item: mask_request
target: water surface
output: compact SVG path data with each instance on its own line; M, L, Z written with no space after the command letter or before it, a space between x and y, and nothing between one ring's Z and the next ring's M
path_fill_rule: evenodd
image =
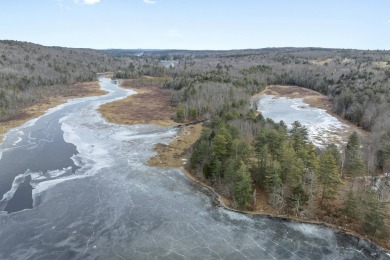
M45 115L9 132L4 143L0 145L2 156L0 163L1 192L0 231L0 259L365 259L370 258L389 259L388 255L370 243L348 236L338 234L331 229L315 225L291 223L286 221L258 216L251 216L230 211L214 205L215 198L208 190L193 183L178 169L163 169L146 166L145 162L154 154L153 145L160 142L167 143L173 139L177 130L170 127L163 128L150 125L124 126L106 122L96 110L101 104L124 97L132 93L119 87L108 79L100 78L101 87L109 92L106 96L77 99L51 110ZM32 200L33 207L13 208L15 195L19 200ZM26 181L33 187L32 192L23 191ZM15 209L9 215L4 208Z

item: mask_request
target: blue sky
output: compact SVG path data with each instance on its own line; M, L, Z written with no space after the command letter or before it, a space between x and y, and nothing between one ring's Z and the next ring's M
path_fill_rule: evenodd
M241 0L0 0L0 39L8 39L32 42L51 46L80 47L101 49L114 48L193 49L232 49L278 47L316 47L370 49L390 49L390 0Z

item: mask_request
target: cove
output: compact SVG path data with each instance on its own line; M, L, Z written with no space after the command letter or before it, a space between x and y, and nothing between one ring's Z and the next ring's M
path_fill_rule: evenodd
M261 112L264 117L270 118L276 122L282 121L286 123L289 128L294 121L298 121L308 129L308 137L311 142L318 147L324 147L331 143L339 145L345 144L348 137L354 130L353 128L337 119L337 118L327 112L326 110L313 107L304 102L302 98L290 98L265 94L264 94L259 97L257 105L258 111Z

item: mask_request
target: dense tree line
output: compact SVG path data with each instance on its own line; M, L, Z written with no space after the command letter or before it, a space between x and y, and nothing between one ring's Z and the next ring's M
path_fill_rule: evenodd
M276 123L269 119L265 119L260 116L250 119L244 116L244 120L250 120L257 125L258 131L252 142L248 143L242 138L239 128L231 124L228 120L216 117L205 127L200 138L193 146L188 169L214 187L222 194L232 200L235 207L242 209L252 209L255 202L256 191L265 190L268 198L268 202L276 212L304 218L316 218L319 211L323 215L341 219L346 218L351 219L360 226L361 231L378 238L387 238L388 232L384 220L389 218L388 209L382 197L370 186L354 185L355 181L366 174L359 141L355 132L351 135L344 151L344 159L340 154L339 147L330 144L326 149L318 150L307 140L307 129L296 121L289 130L283 122ZM348 194L342 194L340 190L342 182L351 179ZM333 203L336 198L344 201L339 205Z
M170 54L183 57L178 66L169 71L172 80L168 81L165 86L173 91L172 102L178 104L180 108L179 115L183 116L182 120L189 120L196 117L210 118L214 115L218 115L228 107L238 108L229 111L231 119L235 119L240 114L245 114L250 107L248 103L251 96L270 84L296 85L318 91L328 96L333 104L334 112L370 132L368 138L362 142L366 149L362 152L369 171L372 175L378 171L390 171L390 159L389 155L390 139L390 80L390 51L370 51L306 48L299 49L291 48L281 48L279 49L270 49L215 52L195 52L175 51ZM146 54L149 60L154 56L159 57L158 53ZM255 104L251 107L256 109Z
M136 79L140 78L144 76L155 77L163 77L169 75L169 70L168 70L161 66L160 62L158 61L149 62L147 61L138 60L136 63L131 62L127 67L121 70L117 70L114 75L115 78L124 79Z
M376 237L384 237L388 234L384 223L389 216L382 196L368 184L362 184L363 176L373 175L390 170L390 132L386 126L390 125L389 111L390 91L387 75L390 67L382 61L389 57L389 53L380 51L369 51L310 49L289 49L275 50L271 49L228 54L224 53L206 53L187 55L184 52L178 66L166 73L172 78L163 85L172 91L172 102L177 105L176 120L181 121L189 121L202 118L210 120L201 137L194 145L189 165L190 170L232 200L235 206L242 209L250 209L254 204L255 194L262 190L266 191L269 204L278 212L306 218L314 218L318 212L333 219L350 219L359 225L361 231ZM350 136L348 143L341 153L335 145L331 144L325 149L320 150L308 142L305 129L296 121L289 131L283 122L276 123L269 119L265 119L255 113L256 104L250 104L251 96L259 92L268 84L296 85L316 90L329 96L334 106L334 111L348 120L370 131L369 135L361 141L356 133ZM350 183L350 192L344 193L339 190L346 183ZM334 200L342 200L337 207Z
M5 120L18 115L21 109L37 102L44 97L61 93L67 94L67 86L76 82L91 81L96 79L96 72L112 71L122 67L126 67L129 63L128 58L115 57L101 51L86 49L75 49L55 47L46 47L30 43L14 41L0 41L0 120Z

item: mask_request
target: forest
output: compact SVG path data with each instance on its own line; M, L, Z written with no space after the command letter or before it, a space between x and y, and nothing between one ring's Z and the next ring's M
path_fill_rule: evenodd
M69 89L68 87L71 83L90 81L96 80L96 73L117 70L123 67L127 67L129 63L128 58L115 57L105 52L91 49L73 49L57 47L48 47L30 43L16 41L4 40L0 42L0 122L6 120L11 119L18 116L23 108L33 105L48 96L65 95Z
M315 219L338 225L351 224L354 229L375 239L386 240L389 235L389 201L380 189L376 189L374 184L377 178L390 170L390 51L310 48L275 48L223 51L145 50L108 50L72 49L56 47L46 47L29 43L10 41L0 41L0 122L17 117L21 109L40 101L45 96L66 93L68 86L75 82L96 80L96 72L114 71L114 78L138 79L144 77L162 77L166 80L159 85L171 92L171 102L176 108L175 120L181 122L204 121L203 133L191 149L188 170L231 201L233 207L243 210L252 210L256 202L256 194L262 194L274 212L308 220ZM345 147L338 147L330 143L324 150L314 146L307 140L307 129L298 122L289 127L284 123L265 118L259 113L252 97L269 85L274 84L299 86L317 91L329 97L335 113L364 130L365 135L351 134Z
M268 203L277 214L285 214L302 219L315 219L338 225L350 225L352 229L376 239L387 241L389 233L389 197L374 185L378 178L390 169L390 52L338 49L304 48L271 48L269 49L232 51L163 51L143 52L142 56L121 50L120 55L132 56L135 60L129 67L116 73L117 78L135 78L145 76L170 77L161 87L171 90L173 103L177 108L175 119L180 122L206 120L202 135L192 148L188 170L231 201L233 207L243 210L253 210L257 193L265 194ZM330 143L326 149L315 147L307 140L307 129L297 121L289 128L282 122L275 122L257 113L257 108L252 96L258 93L268 85L279 85L298 86L314 90L328 96L333 106L333 112L364 130L364 135L352 134L344 148ZM167 60L178 61L176 66L162 66L160 62Z

